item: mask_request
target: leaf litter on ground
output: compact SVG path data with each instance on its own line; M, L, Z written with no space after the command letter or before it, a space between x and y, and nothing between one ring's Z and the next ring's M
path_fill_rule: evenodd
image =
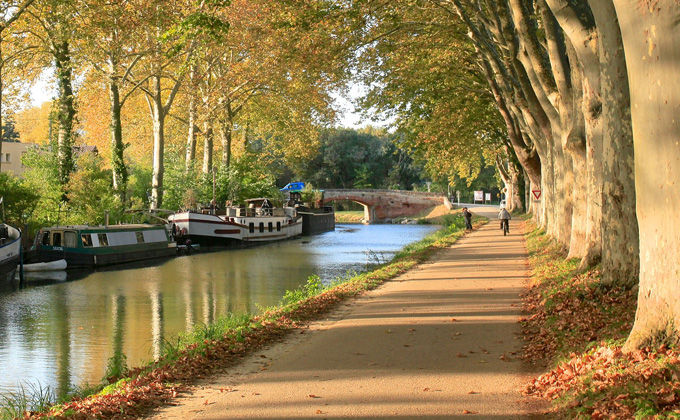
M523 308L527 316L521 320L525 342L523 357L527 362L539 366L553 366L548 372L531 380L524 390L526 394L552 401L552 408L545 418L564 419L655 419L680 418L680 352L663 344L626 353L621 350L634 321L637 295L637 288L603 285L599 266L574 275L579 262L567 260L558 246L535 230L527 235L532 269L532 280L523 297Z

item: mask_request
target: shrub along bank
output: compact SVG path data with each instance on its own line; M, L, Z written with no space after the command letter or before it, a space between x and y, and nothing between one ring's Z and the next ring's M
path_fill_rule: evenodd
M373 271L337 280L328 285L323 285L317 276L310 277L306 284L295 290L287 292L279 306L265 309L258 315L233 315L219 320L213 324L197 326L192 332L183 335L163 346L163 356L157 361L145 366L122 372L122 378L112 374L106 380L111 383L88 397L78 397L40 412L28 412L22 417L28 419L48 418L56 419L133 419L164 403L168 402L197 379L205 377L237 363L243 356L325 314L344 300L357 296L399 275L430 258L436 251L449 246L464 234L464 222L459 214L443 216L440 221L446 227L416 243L408 245L389 262L376 267Z
M601 282L600 267L595 267L586 271L578 271L579 260L567 260L563 250L536 228L527 233L527 245L533 270L531 283L524 297L524 308L530 315L522 321L526 341L525 357L530 363L548 364L550 371L530 382L525 390L528 394L552 400L552 408L547 417L558 419L651 419L680 418L680 351L666 347L663 343L625 355L621 348L631 329L635 314L637 290L617 285L606 285Z

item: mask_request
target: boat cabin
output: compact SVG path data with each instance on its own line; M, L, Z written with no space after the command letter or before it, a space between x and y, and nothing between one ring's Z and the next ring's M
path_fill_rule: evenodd
M48 262L60 259L66 259L70 267L79 266L95 266L147 259L173 255L176 251L176 245L171 238L165 227L157 225L112 225L110 226L58 226L41 229L36 237L35 244L31 252L35 255L36 262Z
M38 236L36 245L41 246L72 248L87 248L110 247L129 245L135 245L145 243L163 242L168 243L170 239L164 228L160 229L147 226L139 225L136 229L127 227L123 230L116 229L116 227L102 227L74 226L43 228Z

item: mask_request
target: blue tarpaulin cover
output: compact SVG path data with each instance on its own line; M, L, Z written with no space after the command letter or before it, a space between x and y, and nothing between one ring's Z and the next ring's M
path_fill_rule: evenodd
M293 182L288 184L283 188L279 191L285 192L298 191L302 191L305 187L305 183L303 182Z

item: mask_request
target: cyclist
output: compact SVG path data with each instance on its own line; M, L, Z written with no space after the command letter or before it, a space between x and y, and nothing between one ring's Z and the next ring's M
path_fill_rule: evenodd
M501 230L506 229L506 232L509 232L509 220L511 219L511 215L510 214L505 208L501 208L498 217L501 221Z

